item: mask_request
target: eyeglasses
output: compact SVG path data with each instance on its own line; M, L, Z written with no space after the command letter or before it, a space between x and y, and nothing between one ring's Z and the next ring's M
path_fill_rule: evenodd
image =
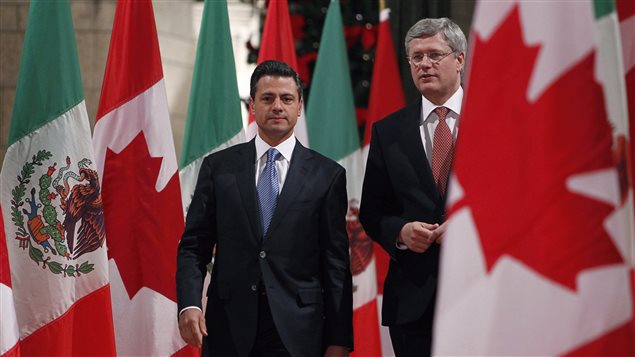
M446 53L438 52L416 53L415 55L407 57L408 62L413 66L417 66L421 65L426 57L429 59L432 64L437 65L445 58L451 54L455 53L457 51L451 51Z

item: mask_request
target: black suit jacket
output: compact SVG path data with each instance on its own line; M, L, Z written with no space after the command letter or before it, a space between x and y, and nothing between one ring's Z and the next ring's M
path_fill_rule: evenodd
M204 351L214 356L248 356L256 336L258 300L257 286L261 280L265 288L276 327L285 346L293 356L319 356L327 345L340 345L352 348L352 288L345 218L347 207L345 170L333 161L296 143L289 168L267 236L263 239L255 183L255 144L253 140L207 156L203 161L193 199L187 217L185 231L179 245L177 268L177 294L179 309L189 306L201 306L201 293L207 264L212 260L212 250L216 249L208 296L206 319L209 336L204 342Z
M415 253L409 250L400 250L396 248L396 242L403 225L412 221L441 224L444 220L444 198L440 197L424 149L420 134L421 100L396 112L374 124L372 134L363 187L360 211L360 220L367 234L387 251L391 258L388 273L385 281L382 314L382 324L387 325L401 324L413 321L422 316L425 310L433 307L437 284L439 253L439 244L433 244L423 253Z

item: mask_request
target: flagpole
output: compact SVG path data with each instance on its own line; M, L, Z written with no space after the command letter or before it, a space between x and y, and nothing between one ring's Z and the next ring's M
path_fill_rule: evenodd
M379 3L379 10L380 12L384 9L386 8L385 1L386 0L380 0Z

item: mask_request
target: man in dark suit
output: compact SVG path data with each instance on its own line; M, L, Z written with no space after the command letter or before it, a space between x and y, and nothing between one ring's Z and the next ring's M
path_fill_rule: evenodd
M435 19L424 19L416 23L406 34L405 44L413 80L421 95L419 100L379 121L373 127L361 201L360 220L368 235L387 251L391 258L384 288L382 324L388 326L394 350L397 356L421 356L430 355L440 246L446 227L444 223L446 194L463 92L460 84L466 49L466 39L460 28L447 18Z
M193 199L187 217L185 231L179 246L177 269L177 295L180 314L179 325L182 338L191 345L203 347L203 356L346 356L353 346L352 327L352 287L345 219L347 207L345 170L333 161L301 145L292 133L302 107L302 88L298 74L285 63L266 60L256 68L251 78L250 108L258 124L258 134L253 140L210 155L203 161ZM205 318L201 311L201 293L207 264L211 261L214 248L215 253Z

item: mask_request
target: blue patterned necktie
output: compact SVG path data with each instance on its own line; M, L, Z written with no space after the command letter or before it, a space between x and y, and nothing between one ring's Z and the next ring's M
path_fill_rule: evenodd
M261 174L257 185L263 236L265 236L269 227L271 220L277 204L278 195L279 189L278 176L275 161L282 155L274 148L270 148L267 153L267 161L264 169Z

